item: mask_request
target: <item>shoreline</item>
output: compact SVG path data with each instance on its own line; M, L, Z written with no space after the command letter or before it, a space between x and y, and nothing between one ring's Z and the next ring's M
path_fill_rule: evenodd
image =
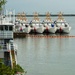
M75 14L62 14L62 16L68 16L66 17L75 16ZM22 18L23 17L34 17L34 15L24 15L26 16L21 15ZM41 17L45 17L47 15L45 14L40 14L37 16ZM55 17L59 15L57 14L51 14L50 16L51 16ZM20 15L11 15L11 17L16 16L14 17L19 17ZM4 15L7 16L9 15Z

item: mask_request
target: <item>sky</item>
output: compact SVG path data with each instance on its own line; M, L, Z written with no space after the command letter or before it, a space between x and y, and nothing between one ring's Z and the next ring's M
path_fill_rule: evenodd
M7 0L7 2L5 6L6 9L9 10L15 10L16 13L21 12L23 12L24 10L25 13L32 14L35 12L37 12L41 14L43 14L47 12L49 12L53 14L56 14L61 11L62 12L68 14L75 14L75 0Z

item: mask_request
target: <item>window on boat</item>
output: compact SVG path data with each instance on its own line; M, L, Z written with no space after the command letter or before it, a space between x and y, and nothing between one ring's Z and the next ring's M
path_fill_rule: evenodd
M3 29L3 26L0 26L0 31L3 31L4 27Z
M11 26L9 26L9 31L12 31L13 29L13 27Z
M8 26L5 26L5 30L8 31Z

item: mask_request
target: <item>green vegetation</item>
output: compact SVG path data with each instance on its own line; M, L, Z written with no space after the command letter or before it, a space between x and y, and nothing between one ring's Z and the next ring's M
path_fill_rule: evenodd
M19 65L17 64L13 69L13 70L15 74L19 72L21 73L25 73L24 72L23 68Z
M26 73L20 65L16 65L12 70L9 66L3 65L5 64L0 63L0 75L13 75L18 74L18 73L22 75L22 73Z
M6 1L7 0L0 0L0 12L2 10L2 6L5 5Z
M5 75L3 74L10 75L14 75L14 71L9 67L1 63L0 64L0 75Z
M2 46L0 46L0 51L2 48Z

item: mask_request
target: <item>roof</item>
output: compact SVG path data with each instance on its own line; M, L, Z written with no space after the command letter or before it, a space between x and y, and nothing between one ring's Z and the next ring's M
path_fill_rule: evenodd
M4 23L0 24L1 25L13 26L15 24L9 23Z
M8 25L12 26L14 25L14 24L7 21L2 21L1 20L0 25L7 25L10 26Z

